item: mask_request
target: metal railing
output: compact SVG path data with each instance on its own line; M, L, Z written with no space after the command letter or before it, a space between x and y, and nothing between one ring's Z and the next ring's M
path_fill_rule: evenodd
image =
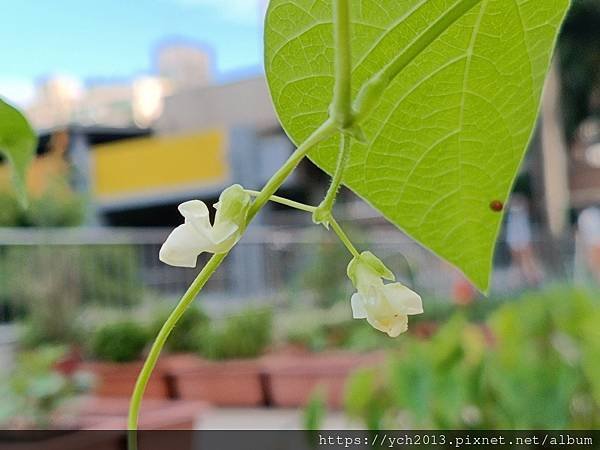
M149 297L180 297L197 274L197 270L169 267L158 260L158 252L170 230L152 229L78 228L74 229L0 229L0 321L8 321L20 315L27 305L39 301L61 302L67 307L72 304L87 304L123 308L137 304ZM349 259L344 248L328 234L316 228L287 228L253 227L241 241L207 285L204 292L206 296L229 300L264 299L283 301L309 294L326 303L351 291L344 271ZM456 270L397 231L384 228L364 235L359 246L376 252L397 274L398 278L429 297L450 298L460 275ZM494 291L499 294L522 287L523 281L500 243L495 273ZM561 278L571 278L574 255L570 251L561 255ZM199 260L199 268L209 256L203 254ZM543 249L548 246L538 241L534 248ZM541 255L538 261L546 261Z

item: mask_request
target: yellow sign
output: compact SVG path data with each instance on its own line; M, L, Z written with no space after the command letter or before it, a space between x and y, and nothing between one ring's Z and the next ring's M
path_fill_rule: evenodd
M142 196L146 197L171 195L179 192L196 191L221 185L228 181L229 167L227 152L227 137L225 131L215 130L199 134L176 136L163 136L132 139L95 146L91 153L93 186L96 197L102 202L106 202L133 199Z

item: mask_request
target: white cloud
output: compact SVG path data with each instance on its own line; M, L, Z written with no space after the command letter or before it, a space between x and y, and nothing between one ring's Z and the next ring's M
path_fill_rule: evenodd
M31 104L34 100L36 91L35 84L30 80L18 78L0 78L0 97L1 97L20 107L25 107Z
M172 2L184 7L201 7L209 9L213 13L217 14L226 19L237 22L249 23L253 23L259 20L266 9L267 0L169 0Z

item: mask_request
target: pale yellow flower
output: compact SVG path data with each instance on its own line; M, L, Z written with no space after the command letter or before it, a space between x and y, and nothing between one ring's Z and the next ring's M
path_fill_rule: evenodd
M422 300L418 294L400 283L383 284L385 279L394 281L394 276L384 264L370 252L365 252L353 259L348 267L348 274L357 290L350 300L354 319L367 319L368 323L376 329L386 333L391 337L396 337L408 330L408 316L423 313Z

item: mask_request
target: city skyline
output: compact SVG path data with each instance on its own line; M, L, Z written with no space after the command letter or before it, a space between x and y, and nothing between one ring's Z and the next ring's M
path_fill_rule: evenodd
M7 26L0 29L0 51L4 57L3 69L0 73L0 96L24 107L34 100L36 85L48 77L61 76L75 78L85 85L129 81L140 76L156 73L155 56L159 48L174 43L182 43L203 48L213 58L213 69L216 81L224 81L261 72L262 48L262 22L263 0L233 0L225 2L213 0L145 0L132 4L110 0L105 0L100 8L90 12L86 5L75 0L59 0L51 11L43 9L32 0L25 0L16 4L7 4L3 11L9 19Z

